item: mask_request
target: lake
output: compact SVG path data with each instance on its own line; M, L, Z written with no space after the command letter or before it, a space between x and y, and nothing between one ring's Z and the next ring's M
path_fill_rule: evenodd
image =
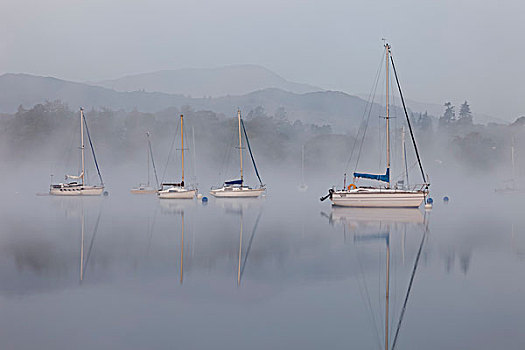
M320 192L299 193L292 190L292 196L276 191L259 200L222 200L211 198L205 206L199 201L159 200L153 195L132 195L123 191L99 198L63 198L10 193L1 204L0 267L0 348L8 349L383 349L385 340L387 276L389 281L388 334L389 347L404 349L525 349L525 219L518 195L497 196L487 190L478 202L460 194L445 205L438 197L432 210L359 210L332 208L328 202L319 202Z

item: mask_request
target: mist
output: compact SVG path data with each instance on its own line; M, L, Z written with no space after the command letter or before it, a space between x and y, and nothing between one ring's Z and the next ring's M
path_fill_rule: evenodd
M0 14L0 176L3 187L0 209L0 349L321 349L396 349L523 349L525 345L522 271L525 260L525 219L522 214L525 170L525 115L521 35L525 28L521 16L525 7L520 1L481 3L472 1L322 2L160 1L6 1ZM398 190L430 184L419 208L342 208L321 197L354 183L363 188L387 185L354 177L354 172L385 174L389 149L391 187ZM81 174L80 107L85 117L85 180L88 185L104 184L102 196L50 196L50 186ZM238 110L246 130L241 149L243 184L266 189L260 198L215 198L209 191L241 176ZM159 198L156 193L136 194L129 190L147 182L153 188L181 181L184 151L184 184L198 189L199 196L187 200ZM384 61L386 41L391 44L397 72L387 84ZM397 74L405 99L401 101L395 78ZM184 121L184 142L181 146L181 114ZM387 149L386 114L390 129Z

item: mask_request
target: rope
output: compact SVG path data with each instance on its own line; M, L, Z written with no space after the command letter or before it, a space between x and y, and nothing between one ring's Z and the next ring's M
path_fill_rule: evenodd
M151 142L149 138L149 132L148 134L148 143L150 155L152 163L152 165L154 172L156 183L157 187L156 187L157 189L160 188L158 179L157 172L154 160L152 149Z
M354 173L357 169L357 168L360 158L362 152L362 148L366 134L367 129L368 127L368 123L370 118L371 112L373 105L373 100L375 99L375 95L377 87L379 81L380 73L382 70L383 60L381 60L380 68L378 71L378 73L374 89L372 100L369 105L370 105L366 122L362 139L360 145L359 149L358 156L354 170Z
M96 166L97 172L102 186L104 185L103 181L98 164L96 157L95 152L90 135L87 123L87 121L84 113L83 117L84 123L86 129L86 133L88 137L89 142L93 157L94 162Z
M363 113L362 120L358 129L353 145L352 150L348 159L345 166L345 173L353 157L355 148L358 138L360 132L362 128L364 128L363 137L360 148L359 152L359 156L361 151L362 144L364 140L364 135L366 134L366 130L370 116L372 107L376 92L378 83L384 60L384 55L382 55L381 61L377 70L376 73L375 81L370 92L367 100L367 104ZM359 161L359 157L356 164L356 169ZM366 118L366 124L365 121L365 116ZM366 113L368 109L368 114Z
M252 153L249 141L244 124L243 119L241 119L241 123L244 133L246 140L246 141L250 155L254 168L256 174L258 179L259 179L260 185L262 188L263 184L257 168L256 165L253 154Z
M407 111L401 88L394 63L393 57L391 56L390 55L393 70L397 85L400 93L400 97L402 102L403 107L407 122L414 147L417 159L421 172L422 178L424 183L426 183L426 179L420 158L417 146L413 132L409 117Z
M162 180L162 184L164 182L167 169L169 162L171 158L174 146L175 140L176 140L179 127L177 123L176 133L175 131L173 138L168 155L168 157L166 163L161 180Z

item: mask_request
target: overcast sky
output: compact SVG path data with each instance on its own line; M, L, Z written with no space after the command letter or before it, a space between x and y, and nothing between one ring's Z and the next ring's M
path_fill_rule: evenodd
M245 63L263 65L287 79L351 93L369 92L383 50L381 37L390 40L405 94L409 99L442 104L446 99L458 104L467 98L474 113L486 113L509 121L525 113L525 50L522 35L525 31L525 2L516 1L442 0L437 1L415 0L380 1L366 0L358 1L242 0L147 0L3 0L0 15L0 73L22 72L80 81L92 81L119 77L123 75L166 69L210 67Z

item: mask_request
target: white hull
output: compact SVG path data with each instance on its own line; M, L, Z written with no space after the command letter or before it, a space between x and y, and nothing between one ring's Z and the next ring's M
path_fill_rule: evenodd
M50 195L65 196L99 196L103 193L104 187L102 186L84 186L80 185L76 186L69 186L52 186L49 193Z
M193 189L175 188L171 188L169 189L163 190L156 192L158 193L158 197L162 199L192 199L196 196L197 192L197 189Z
M152 194L157 193L157 190L151 187L140 187L136 188L133 188L129 191L133 194Z
M343 191L335 191L332 195L331 200L334 206L353 207L386 208L418 208L424 201L426 193L423 191L411 191L380 189L369 189L371 190L355 189L357 190Z
M246 187L221 187L223 188L212 190L211 189L210 194L218 198L252 198L261 196L265 192L265 188L253 189Z

